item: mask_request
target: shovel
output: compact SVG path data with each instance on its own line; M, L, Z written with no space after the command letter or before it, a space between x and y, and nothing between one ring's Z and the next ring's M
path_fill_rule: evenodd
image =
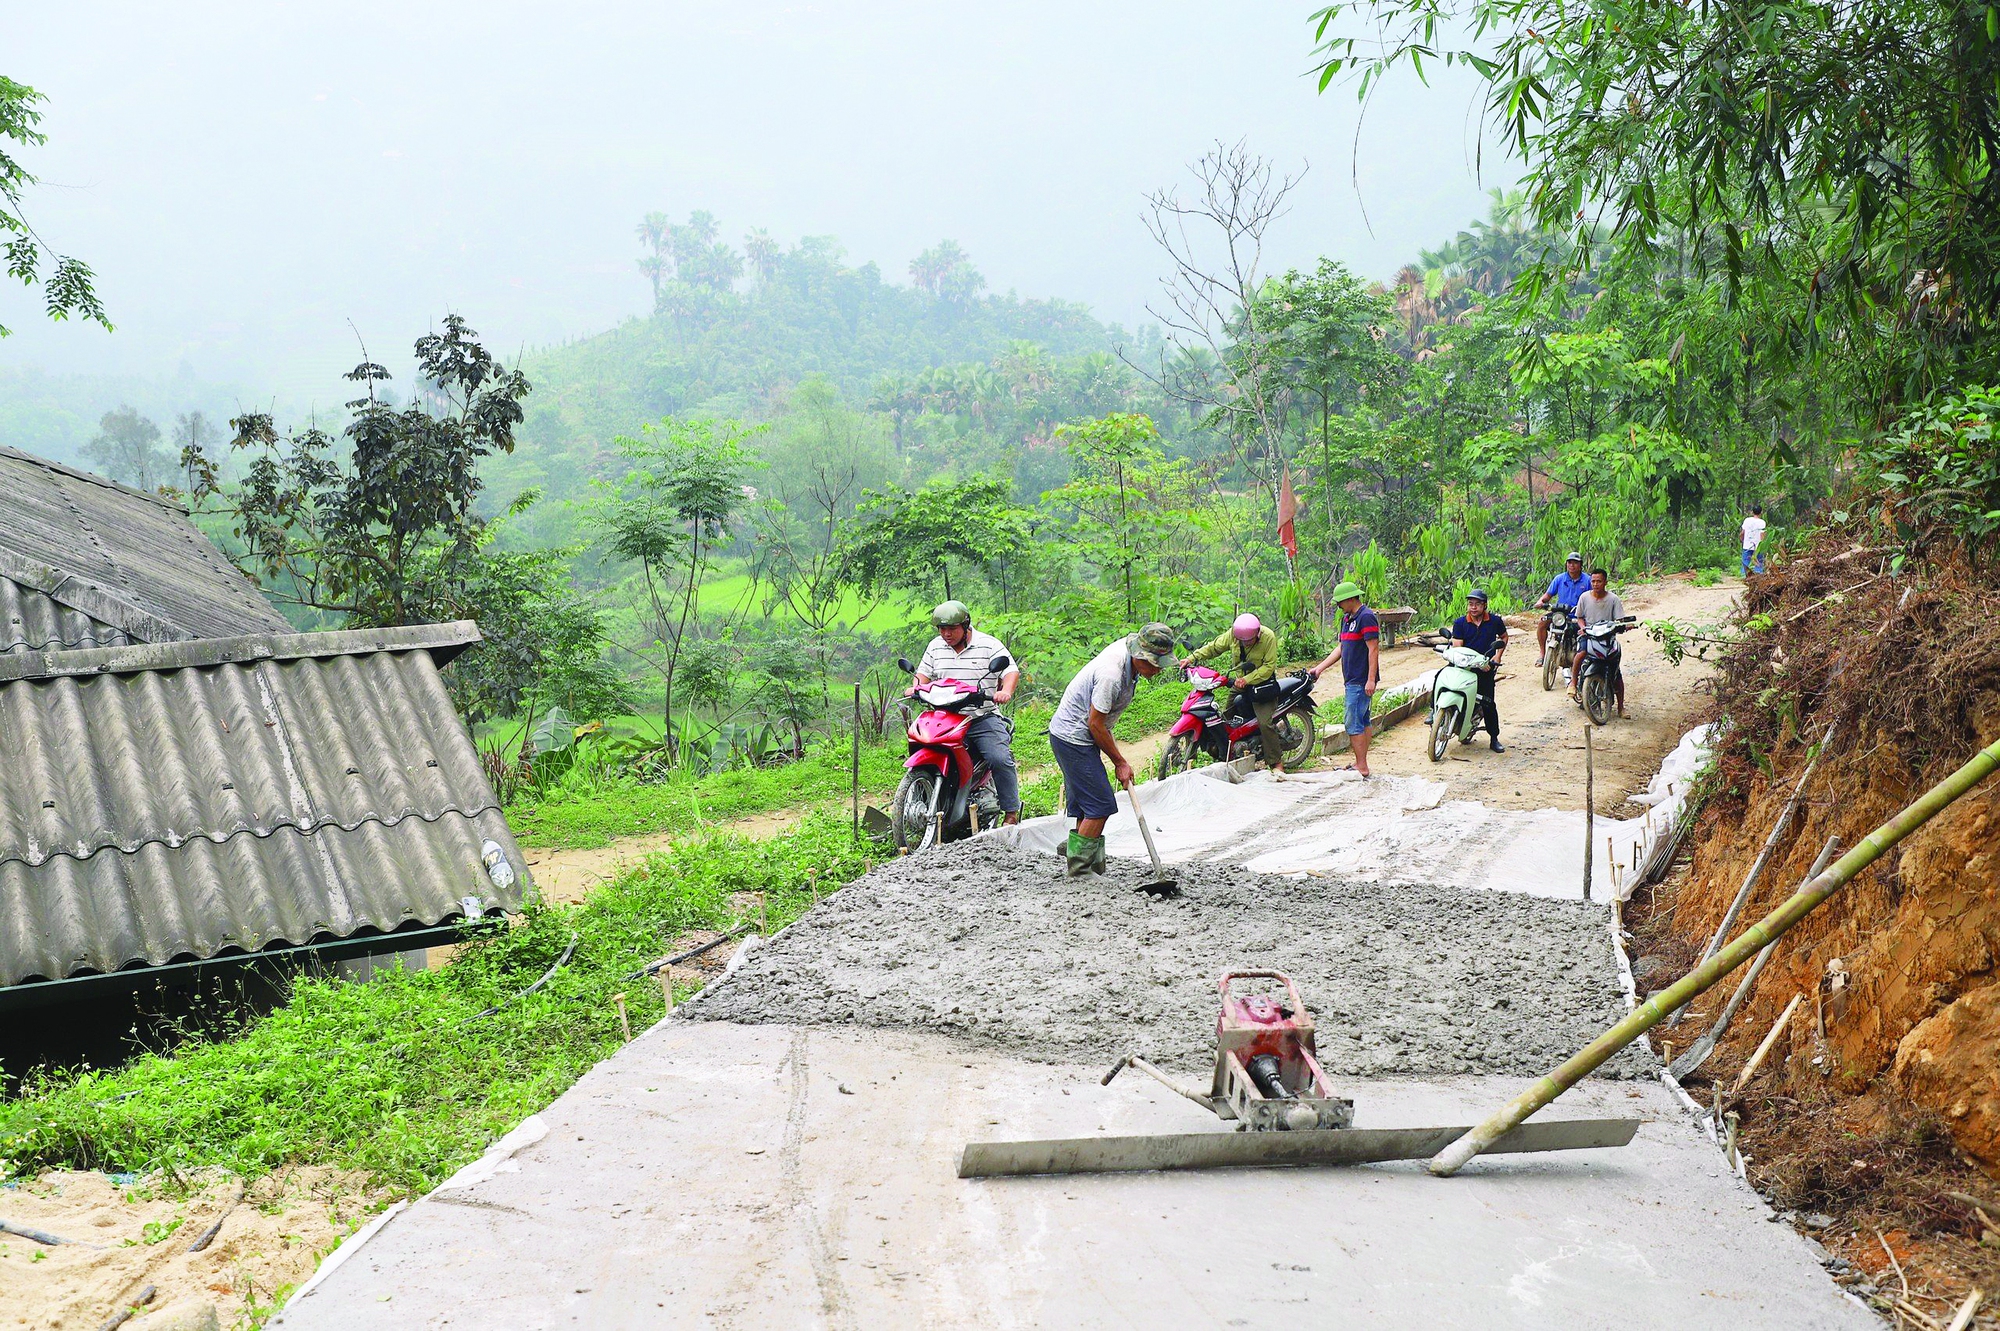
M1154 878L1139 885L1135 890L1147 893L1158 898L1170 898L1179 896L1178 880L1166 876L1147 823L1136 795L1135 785L1128 781L1124 786L1131 800L1134 814L1137 819L1152 863Z

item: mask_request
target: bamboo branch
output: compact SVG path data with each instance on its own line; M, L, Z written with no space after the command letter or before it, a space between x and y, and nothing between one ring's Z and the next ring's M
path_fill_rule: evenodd
M1732 1094L1740 1092L1757 1072L1803 1000L1803 994L1795 994L1778 1019L1739 1074L1731 1089Z
M1839 726L1837 719L1828 729L1806 767L1739 891L1703 952L1704 960L1714 955L1721 946L1750 897L1780 842L1788 830L1805 790L1821 760L1829 750Z
M1434 1175L1448 1176L1660 1022L1668 1014L1704 992L1811 913L1877 859L2000 768L2000 741L1996 741L1868 836L1859 845L1679 981L1656 994L1486 1120L1433 1157L1428 1166Z

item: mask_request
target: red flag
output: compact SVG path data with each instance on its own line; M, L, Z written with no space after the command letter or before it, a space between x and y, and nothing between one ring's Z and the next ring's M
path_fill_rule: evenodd
M1300 507L1294 491L1288 465L1283 473L1277 506L1278 528L1278 540L1290 558L1296 559L1298 547L1295 529L1295 520Z

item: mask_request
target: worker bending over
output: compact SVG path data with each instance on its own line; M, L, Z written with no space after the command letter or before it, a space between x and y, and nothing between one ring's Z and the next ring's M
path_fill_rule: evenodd
M1106 647L1070 681L1048 725L1052 751L1062 773L1067 814L1076 821L1067 843L1067 876L1106 872L1104 824L1117 810L1114 792L1107 778L1102 759L1109 757L1118 784L1130 788L1134 771L1114 740L1113 726L1133 700L1138 678L1150 678L1174 660L1174 635L1169 625L1151 623Z

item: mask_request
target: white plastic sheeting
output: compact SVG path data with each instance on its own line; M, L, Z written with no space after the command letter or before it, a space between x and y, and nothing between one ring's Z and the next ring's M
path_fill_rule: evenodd
M1416 884L1440 883L1561 898L1582 896L1585 820L1583 811L1512 811L1448 798L1445 782L1380 774L1367 782L1351 771L1289 775L1280 783L1261 771L1238 779L1225 768L1204 768L1140 786L1141 801L1163 861L1212 860L1290 876L1323 875L1353 880ZM1594 900L1609 900L1616 887L1631 892L1633 865L1643 862L1679 816L1691 778L1705 758L1706 726L1686 734L1636 803L1649 806L1645 815L1628 819L1596 818L1592 878ZM988 833L1022 845L1060 852L1070 820L1057 814ZM1106 825L1110 855L1140 859L1147 854L1127 794L1118 794L1121 813Z

